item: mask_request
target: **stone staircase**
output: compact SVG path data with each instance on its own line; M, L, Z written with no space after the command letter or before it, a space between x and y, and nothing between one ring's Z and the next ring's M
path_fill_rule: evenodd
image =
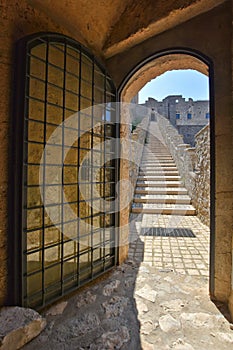
M164 143L157 122L151 122L149 126L149 135L147 139L147 143L144 148L137 181L132 207L132 213L156 214L173 215L196 215L196 210L191 204L191 199L189 196L187 191L182 184L176 165L168 149Z

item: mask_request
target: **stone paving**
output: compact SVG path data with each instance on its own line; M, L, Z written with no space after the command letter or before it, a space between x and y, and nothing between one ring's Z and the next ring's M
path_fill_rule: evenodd
M171 230L171 216L160 215L149 216L145 214L131 216L131 231L129 257L125 263L115 268L106 275L78 291L71 296L42 313L47 321L47 327L39 336L24 347L25 350L37 350L41 349L52 350L111 350L115 349L130 350L205 350L209 348L213 350L233 349L233 327L210 300L208 293L208 263L209 229L195 217L174 217L172 222L177 224L178 228ZM149 231L159 223L161 236L155 235L158 230ZM184 235L191 230L195 237L190 237ZM179 237L179 232L183 233L183 237Z
M179 273L185 273L192 276L196 275L209 276L209 239L210 235L209 228L200 222L196 216L154 215L142 214L141 215L131 214L131 242L129 252L129 258L138 259L142 260L149 265L159 268L167 268ZM164 229L159 236L154 236L150 229L158 227ZM141 230L145 232L143 235L140 235ZM193 238L188 236L193 234Z

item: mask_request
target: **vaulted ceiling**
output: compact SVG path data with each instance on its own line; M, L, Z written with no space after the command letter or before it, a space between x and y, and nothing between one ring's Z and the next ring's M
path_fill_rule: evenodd
M104 58L108 58L131 47L152 36L156 35L192 18L217 6L226 0L125 0L26 0L30 5L46 13L57 23L64 27L76 38Z

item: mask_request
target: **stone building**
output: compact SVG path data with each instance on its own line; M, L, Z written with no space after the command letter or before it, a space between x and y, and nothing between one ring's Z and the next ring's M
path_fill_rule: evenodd
M124 188L130 172L126 158L117 162L111 159L111 149L101 148L101 140L114 139L116 135L126 140L130 132L127 110L121 109L120 128L116 124L115 109L107 108L96 113L96 122L105 119L107 126L94 129L94 105L105 103L110 107L112 102L118 101L129 102L147 82L169 70L178 69L194 69L210 76L211 190L211 217L210 294L212 299L227 303L233 316L233 296L232 255L233 249L232 106L233 77L232 48L232 2L228 0L193 0L165 1L144 0L135 2L130 0L98 1L70 0L66 1L22 0L1 0L0 83L1 88L0 113L1 132L0 239L0 305L17 305L41 308L60 298L103 273L126 258L128 250L128 235L129 207L124 202L127 192ZM90 108L81 118L68 126L72 132L67 139L64 123L60 134L53 134L54 130L74 113ZM119 190L121 200L117 211L112 210L108 202L101 199L108 197L109 201L115 198L115 184L122 179ZM42 158L44 146L52 134L50 146L56 149L54 159L48 151L49 158ZM93 177L95 168L99 169L97 179L104 178L98 184L97 199L93 191ZM85 154L96 144L95 166L91 165ZM90 174L84 192L78 189L83 173ZM50 201L48 207L56 209L48 214L40 199L49 200L45 195L48 188ZM51 167L52 182L46 182L46 167ZM71 142L77 133L81 136L80 143ZM84 163L83 172L79 174L79 163ZM100 162L105 155L105 166ZM118 150L118 144L110 146ZM57 165L57 172L53 170L53 165ZM87 131L81 135L82 128ZM95 199L99 204L94 206Z
M150 98L142 105L148 107L152 108L160 114L164 116L169 119L172 124L177 128L179 132L184 138L184 142L194 146L195 142L195 136L203 127L209 123L210 114L209 111L209 101L195 101L190 97L187 102L181 95L171 95L173 96L168 96L161 101L158 101L152 98Z

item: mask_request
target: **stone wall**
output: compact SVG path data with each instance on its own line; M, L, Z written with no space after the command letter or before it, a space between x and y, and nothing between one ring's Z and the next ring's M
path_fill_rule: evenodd
M196 147L191 148L189 144L185 144L182 137L174 126L173 127L166 118L157 113L157 118L162 135L174 159L181 177L181 180L186 188L192 200L192 203L197 211L197 215L204 224L209 225L210 223L210 150L209 129L209 125L206 126L196 135L195 140Z
M137 108L138 105L129 103L131 101L122 101L120 119L121 120L120 129L121 148L120 155L120 179L119 183L120 201L119 205L120 215L119 219L120 223L119 232L119 256L118 261L121 265L128 256L129 238L129 218L131 207L131 203L136 183L139 168L138 166L141 160L142 152L147 130L149 123L149 117L146 117L148 109L141 107ZM132 125L136 118L137 119L144 115L144 116L132 133Z
M209 125L207 125L196 135L195 140L195 160L194 167L196 176L195 181L193 192L193 204L196 208L198 212L198 216L200 217L201 221L208 225L210 224L210 138Z
M130 176L130 180L133 186L133 189L135 189L138 175L139 167L141 160L143 150L143 146L145 142L146 137L149 124L149 117L147 116L143 118L143 119L137 126L136 128L130 136L131 137L131 141L130 160L131 158L129 174Z
M195 145L195 135L204 127L203 123L202 125L177 125L178 132L182 135L183 135L184 143L190 144L191 147L194 147Z

